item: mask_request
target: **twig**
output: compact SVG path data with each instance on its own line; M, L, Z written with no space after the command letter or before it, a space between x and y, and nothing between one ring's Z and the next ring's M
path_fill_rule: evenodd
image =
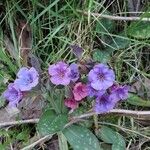
M113 114L126 116L130 116L139 118L146 117L150 117L150 111L138 111L130 110L118 109L114 109L110 111L104 114L104 113L98 115L104 115ZM38 123L39 119L38 118L36 119L23 120L8 122L0 123L0 127L3 127L13 125L25 124L30 123ZM79 116L75 116L71 118L71 120L69 124L75 123L76 121L80 121L84 118L87 118L92 116L96 114L95 112L88 112L90 113L86 113Z
M0 128L5 126L16 125L22 124L33 123L38 123L39 119L31 119L27 120L20 120L16 121L6 122L0 123Z
M28 150L32 148L38 144L44 141L44 142L52 138L52 135L48 135L46 136L45 136L41 138L35 142L21 149L22 150Z
M98 115L102 115L113 114L126 116L139 117L137 118L144 117L150 117L150 111L138 111L130 110L118 109L114 109L110 111L109 112L104 114L105 113L101 114ZM73 117L73 119L80 119L90 117L96 114L94 113L96 112L92 112L84 114L83 114L79 116Z
M143 17L145 18L139 17L130 17L116 16L103 14L97 13L90 13L91 16L100 17L100 18L104 18L112 20L116 20L131 21L150 21L150 18L147 18ZM78 12L83 13L85 15L89 15L89 13L87 12L85 12L78 10Z

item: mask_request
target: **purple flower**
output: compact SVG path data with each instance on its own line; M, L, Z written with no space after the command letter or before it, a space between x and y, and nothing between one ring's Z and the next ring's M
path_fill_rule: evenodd
M9 101L9 106L15 107L22 98L23 97L22 93L18 87L18 85L17 87L14 83L10 83L8 86L7 90L4 91L3 96L5 99Z
M95 65L93 69L89 72L88 77L89 82L90 82L92 87L96 90L105 90L109 88L111 86L112 86L115 80L115 75L113 71L114 70L109 69L107 65L101 64L97 64L99 65Z
M129 93L129 86L125 85L123 86L117 85L115 85L111 87L111 95L110 95L112 99L116 100L114 101L124 100L128 98L128 93L129 95L128 91Z
M73 82L76 82L79 78L79 72L78 65L74 63L73 63L69 66L71 70L70 77Z
M51 82L56 85L68 85L70 82L71 78L69 77L71 72L71 70L67 64L61 61L57 63L49 66L48 72L49 72Z
M105 90L96 90L92 87L90 86L92 85L88 84L88 94L90 97L94 97L94 96L98 97L102 96L105 92Z
M100 114L98 113L104 113L108 112L114 108L116 103L116 101L115 101L112 99L111 99L109 95L105 94L99 97L97 97L94 109L96 113Z
M30 90L38 84L39 80L39 75L37 71L36 72L35 68L32 67L29 69L25 67L24 67L22 68L21 68L17 74L18 80L17 78L14 82L17 87L18 85L18 88L22 91L28 91Z

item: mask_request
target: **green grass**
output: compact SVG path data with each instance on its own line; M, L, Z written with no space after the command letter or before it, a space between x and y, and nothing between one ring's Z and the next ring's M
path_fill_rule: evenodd
M7 84L15 79L17 70L24 65L21 57L20 44L18 36L17 26L19 25L19 21L24 20L29 24L32 32L32 39L29 44L33 45L29 53L37 57L43 71L47 72L48 65L59 60L65 60L69 62L77 61L76 60L69 47L72 44L79 44L84 49L83 60L85 60L92 57L94 51L104 51L108 54L107 63L115 70L117 81L121 83L131 84L137 81L142 81L146 78L150 78L150 54L149 50L150 42L150 38L144 38L140 39L128 33L130 28L135 32L139 28L135 26L131 26L132 22L117 21L113 21L105 19L101 19L93 15L89 14L93 12L97 13L114 14L128 11L127 3L126 1L122 2L118 0L114 0L109 3L105 1L87 0L88 1L63 0L29 0L23 1L19 0L7 0L0 3L0 7L3 8L0 17L0 87L1 85L0 92L3 92ZM150 129L145 127L132 117L119 117L113 118L103 119L103 123L99 118L99 124L106 124L113 127L121 133L123 134L126 140L126 145L130 147L135 145L140 142L140 138L143 140L150 136ZM7 36L10 40L9 46L14 45L8 48L5 44L5 36ZM127 109L135 109L134 106L125 103L123 107ZM146 1L142 6L144 12L148 10L147 6L149 2ZM89 13L85 16L81 11ZM145 145L145 149L149 149L149 145ZM136 106L136 109L145 109L140 107ZM15 132L19 129L14 129L13 132ZM150 31L146 31L150 34ZM127 129L127 132L123 129Z

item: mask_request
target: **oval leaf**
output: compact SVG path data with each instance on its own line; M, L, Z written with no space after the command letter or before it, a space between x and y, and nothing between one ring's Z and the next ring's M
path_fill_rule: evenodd
M66 114L61 114L59 115L55 113L51 110L46 110L48 111L45 111L40 119L38 124L37 127L38 130L40 134L45 135L49 134L53 134L59 131L63 130L64 127L68 121L68 118Z
M112 150L125 150L126 147L125 142L122 136L123 135L121 135L117 132L113 130L112 129L105 126L102 126L100 130L99 129L98 137L106 143L112 144Z
M150 28L149 23L137 22L139 23L132 23L127 32L129 36L139 39L145 39L150 38Z
M72 147L73 147L74 150L101 150L99 142L95 135L88 129L82 126L73 125L63 130L63 133Z
M103 50L96 50L95 52L94 50L93 56L93 60L99 62L103 63L107 63L109 61L111 53L111 51Z
M102 18L96 22L96 30L95 30L97 33L106 32L106 33L113 32L113 31L115 28L115 22L113 20L105 19L107 18ZM110 11L105 11L104 14L108 14L107 15L112 13L108 12Z
M148 101L144 100L135 94L130 94L130 95L127 101L129 104L137 106L150 107L150 101Z

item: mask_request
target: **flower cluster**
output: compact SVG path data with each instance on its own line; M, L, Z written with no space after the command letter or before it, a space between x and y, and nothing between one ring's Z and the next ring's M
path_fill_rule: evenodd
M127 99L128 95L129 87L126 85L119 85L115 80L115 74L113 70L109 68L106 64L96 64L96 65L92 67L90 65L90 70L87 74L81 75L80 73L78 64L74 63L70 64L70 65L62 61L56 63L49 66L48 71L50 79L50 80L54 85L58 85L69 86L70 92L71 92L70 96L65 99L64 103L67 107L72 109L72 110L76 109L83 100L87 97L93 98L95 99L94 110L97 113L104 113L109 111L114 108L118 101ZM14 82L9 84L7 89L3 94L4 98L9 102L9 106L16 106L23 97L24 93L27 91L29 91L38 84L39 80L39 75L37 71L32 67L29 69L25 67L22 67L17 74L17 78ZM83 79L84 77L84 82L82 81Z
M81 82L80 75L78 67L78 65L74 63L69 66L69 65L64 62L59 62L57 63L49 66L49 73L51 82L56 85L61 85L70 86L72 89L72 93L73 93L71 97L66 98L65 103L66 106L72 109L76 109L78 106L79 102L83 100L85 97L90 96L88 97L93 97L96 99L94 109L96 113L104 113L109 111L114 108L116 104L118 101L127 99L129 87L125 85L123 86L116 83L115 78L115 74L113 70L109 68L106 64L96 64L89 72L87 78L87 82L86 84ZM73 88L72 85L72 81L73 83Z
M56 85L64 85L66 86L72 83L76 85L72 89L73 94L72 97L66 98L65 103L66 106L70 108L74 109L78 107L79 101L80 101L88 95L88 89L86 85L80 82L79 82L75 84L76 81L78 81L79 77L80 77L79 73L79 69L77 64L73 63L70 66L64 62L61 61L57 63L49 66L48 72L49 72L51 82Z
M89 86L89 95L91 96L95 96L96 100L95 106L94 108L97 113L102 113L107 112L115 107L116 103L120 100L126 99L128 95L128 86L123 86L115 85L115 74L112 69L108 69L110 68L106 65L102 64L98 64L93 67L93 69L89 72L88 76Z
M30 90L37 85L39 81L39 77L38 72L35 70L36 69L32 67L29 69L25 67L21 68L17 74L17 79L13 82L15 83L11 83L7 86L9 87L4 91L3 96L9 103L9 106L15 107L23 97L23 93Z

